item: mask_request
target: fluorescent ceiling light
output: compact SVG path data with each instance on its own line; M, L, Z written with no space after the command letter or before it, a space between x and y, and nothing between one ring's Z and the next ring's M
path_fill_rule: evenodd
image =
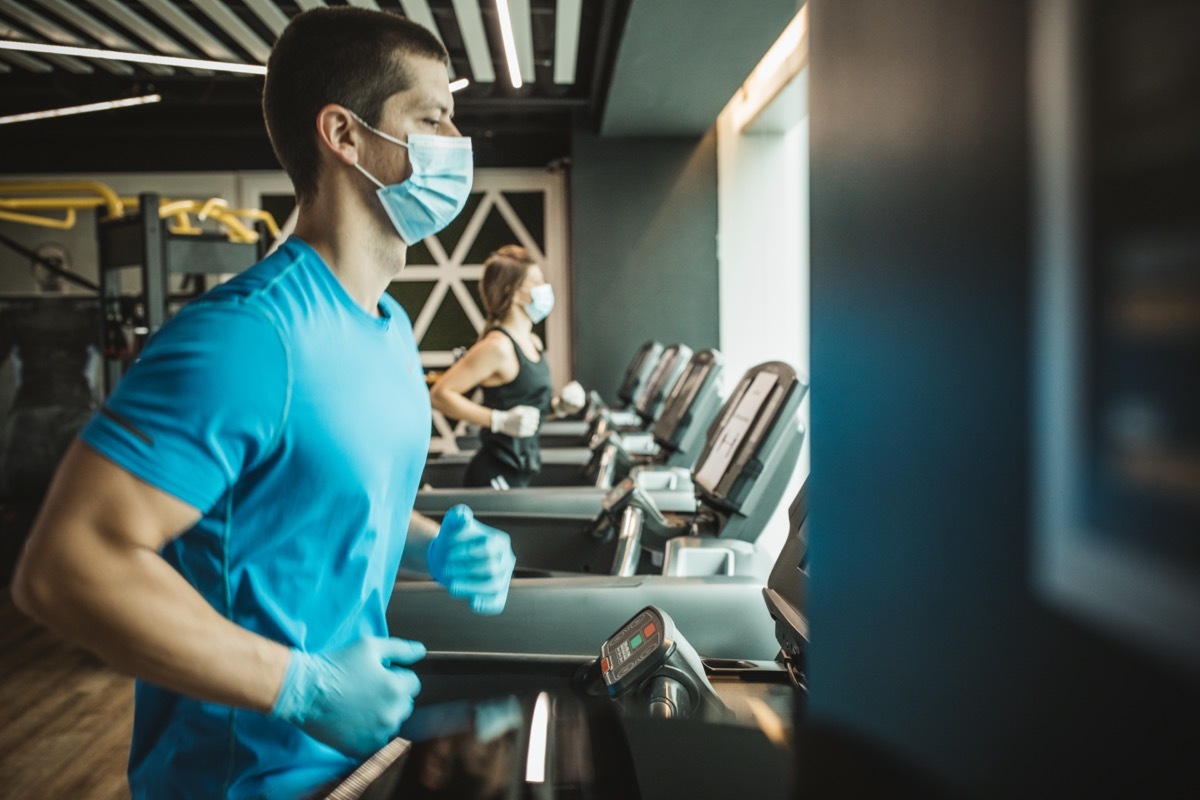
M89 48L4 40L0 40L0 50L11 50L113 60L230 72L245 74L266 75L265 65L257 65L158 55L124 52Z
M162 99L160 94L151 94L132 98L88 104L0 117L0 124L7 124L93 112L156 103Z
M469 80L464 77L453 81L449 85L449 90L452 92L456 92L464 88L469 85Z
M521 74L524 81L531 83L535 82L533 47L532 18L529 0L506 0L508 7Z
M521 88L523 84L517 52L512 22L507 0L496 0L496 7L499 19L506 59L511 83L514 88Z

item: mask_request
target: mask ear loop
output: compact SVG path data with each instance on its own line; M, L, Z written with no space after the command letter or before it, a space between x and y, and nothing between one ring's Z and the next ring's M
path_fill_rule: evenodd
M378 129L365 122L358 114L347 108L347 112L358 122L364 127L384 139L388 141L403 147L408 148L409 144Z
M409 149L409 144L389 135L375 128L363 120L357 113L350 109L346 109L347 113L360 124L368 130L388 141ZM367 171L357 162L353 165L380 189L385 189L387 186L377 179Z
M359 164L355 161L354 167L357 169L380 189L384 189L387 187L367 171Z

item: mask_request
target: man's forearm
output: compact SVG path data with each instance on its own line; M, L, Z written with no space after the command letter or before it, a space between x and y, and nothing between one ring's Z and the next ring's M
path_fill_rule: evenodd
M94 652L116 668L141 679L194 698L264 712L270 709L281 686L290 654L286 647L238 626L219 614L156 552L142 548L128 548L121 552L78 554L55 559L55 579L52 585L33 577L22 579L21 606L45 625Z
M409 528L400 567L403 571L428 574L428 568L427 555L430 543L438 534L440 527L438 523L414 511L411 515Z

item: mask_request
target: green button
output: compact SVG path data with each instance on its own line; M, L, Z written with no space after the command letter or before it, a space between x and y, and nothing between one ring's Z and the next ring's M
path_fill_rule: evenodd
M643 641L642 634L636 634L630 641L630 645L631 649L636 649Z

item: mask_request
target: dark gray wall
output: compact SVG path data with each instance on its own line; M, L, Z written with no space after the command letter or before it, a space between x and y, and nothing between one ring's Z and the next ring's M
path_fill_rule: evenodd
M1030 587L1031 232L1026 59L1029 48L1026 4L955 0L811 3L812 376L811 581L811 715L852 729L981 797L1200 797L1196 750L1200 700L1197 685L1128 644L1103 636L1043 602Z
M706 130L797 12L800 0L753 0L749 3L726 0L631 0L605 102L601 132L607 135L697 135Z
M575 377L587 388L597 390L612 403L622 375L639 344L652 337L665 345L680 341L695 349L718 346L716 233L717 218L715 134L711 132L703 138L607 139L577 131L573 139L571 178L572 302L575 326Z

